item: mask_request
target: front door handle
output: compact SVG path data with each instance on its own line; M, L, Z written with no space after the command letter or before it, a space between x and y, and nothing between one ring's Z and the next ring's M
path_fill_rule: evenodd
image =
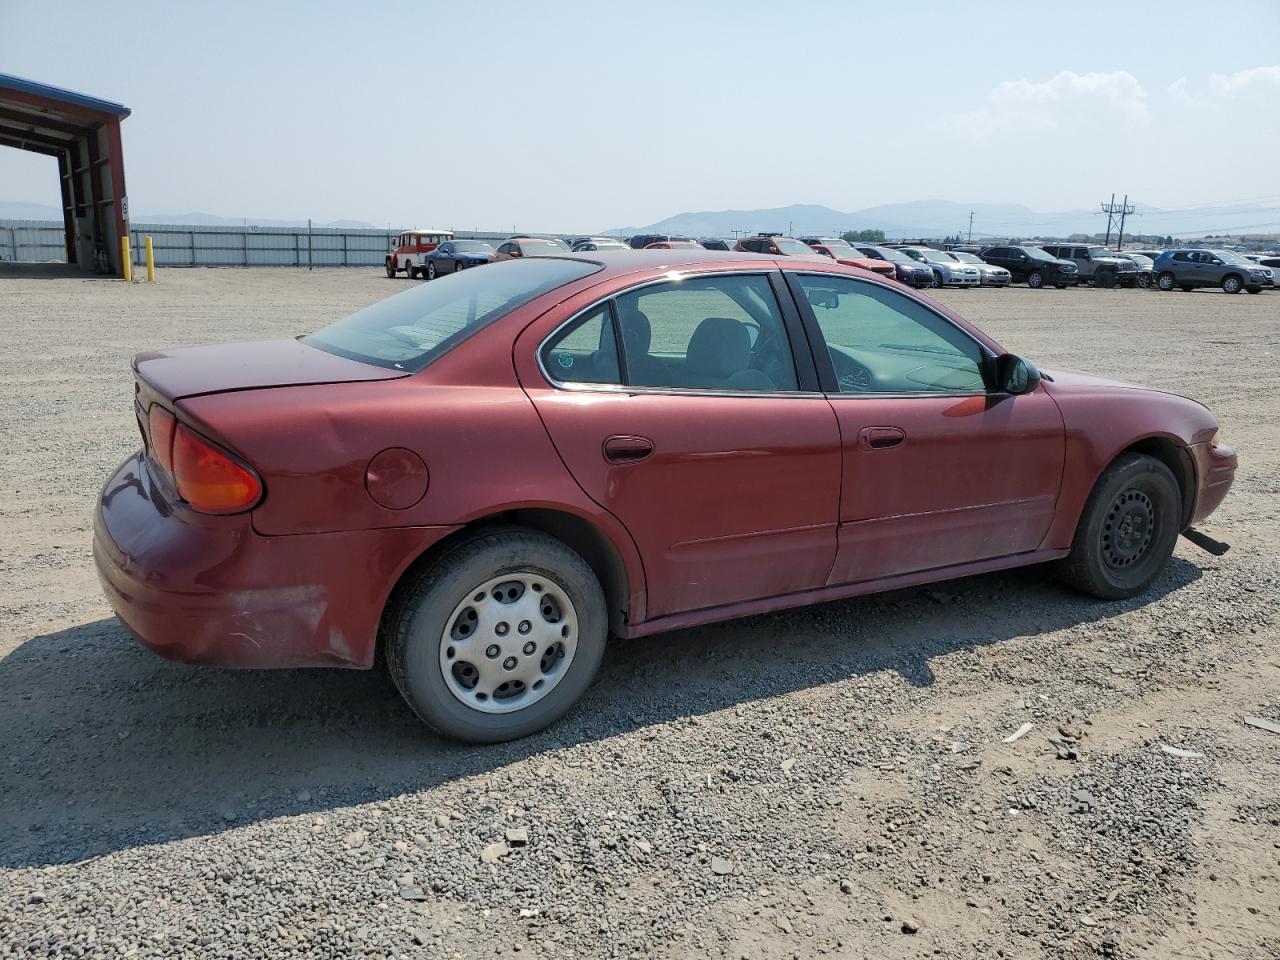
M864 428L859 432L858 439L859 447L863 449L875 450L891 448L903 444L906 439L906 434L902 429L890 426L873 426Z
M606 439L603 445L603 455L607 461L616 464L629 464L641 462L649 458L654 452L654 443L646 437L614 435Z

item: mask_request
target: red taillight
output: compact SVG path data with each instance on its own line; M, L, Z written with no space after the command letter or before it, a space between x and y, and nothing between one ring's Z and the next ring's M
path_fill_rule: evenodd
M180 422L173 436L172 458L174 479L179 496L196 511L220 514L234 513L249 509L257 503L262 494L261 482L254 472Z
M150 440L151 453L157 464L170 473L173 471L173 443L176 420L172 414L157 404L152 404L148 412L148 429Z

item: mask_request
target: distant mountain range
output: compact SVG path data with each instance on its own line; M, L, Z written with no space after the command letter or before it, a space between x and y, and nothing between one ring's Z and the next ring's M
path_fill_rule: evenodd
M733 237L736 232L784 231L795 235L837 235L845 230L882 229L890 239L968 235L971 210L974 241L991 237L1058 237L1105 232L1106 215L1085 210L1042 213L1018 204L960 203L938 199L877 206L845 213L822 205L803 204L763 209L685 212L645 226L613 228L603 232L627 237L639 233L670 234L697 237ZM1178 212L1137 204L1136 213L1126 220L1126 233L1195 236L1205 233L1280 233L1280 206L1259 206L1252 204L1217 204Z
M206 213L195 212L175 215L158 215L134 213L131 218L132 222L146 224L172 224L206 226L237 226L254 225L262 227L306 227L307 220L263 219L224 217ZM0 201L0 219L27 220L62 220L62 211L58 208L41 204L7 201ZM358 220L338 220L333 222L313 223L313 227L343 229L378 229L378 225Z
M942 200L925 200L876 206L848 213L810 203L763 209L682 212L648 225L611 228L602 233L624 236L649 233L704 237L728 237L765 231L784 231L796 236L838 234L846 230L881 229L890 240L967 235L972 210L974 241L995 237L1066 237L1076 234L1102 233L1106 227L1105 215L1088 210L1041 213L1019 204L964 203ZM1126 234L1187 237L1227 233L1280 233L1280 198L1263 207L1256 203L1206 204L1183 210L1167 210L1139 204L1126 223ZM132 220L140 224L187 224L217 226L303 227L307 221L224 217L200 212L171 215L134 213ZM53 206L0 200L0 219L61 220L61 211ZM323 228L378 229L378 225L357 219L313 224Z

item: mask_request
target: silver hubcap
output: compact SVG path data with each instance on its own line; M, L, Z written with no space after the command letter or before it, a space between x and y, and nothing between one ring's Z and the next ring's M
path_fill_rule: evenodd
M487 713L508 713L528 707L545 697L564 677L576 652L578 624L575 608L562 587L540 574L521 571L488 580L474 588L453 610L441 635L439 662L445 684L457 699L472 709Z

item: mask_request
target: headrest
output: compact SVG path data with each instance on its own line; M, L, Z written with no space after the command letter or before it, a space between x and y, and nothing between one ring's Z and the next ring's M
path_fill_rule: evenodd
M747 367L750 361L751 342L747 327L736 319L720 317L708 317L702 321L696 329L689 343L685 367L689 374L724 380Z

